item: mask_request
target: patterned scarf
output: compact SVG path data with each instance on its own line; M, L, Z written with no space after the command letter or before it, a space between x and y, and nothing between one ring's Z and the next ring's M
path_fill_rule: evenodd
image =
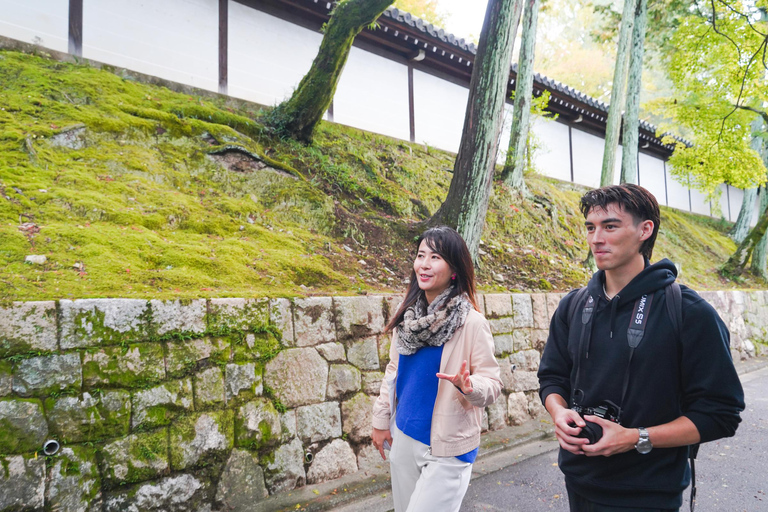
M451 286L438 296L431 304L427 305L423 295L418 298L415 304L406 309L403 320L396 328L398 335L398 352L403 355L409 355L413 354L422 347L431 346L435 347L440 346L450 340L456 330L463 325L472 306L466 294L457 295L448 301L449 296L454 287Z

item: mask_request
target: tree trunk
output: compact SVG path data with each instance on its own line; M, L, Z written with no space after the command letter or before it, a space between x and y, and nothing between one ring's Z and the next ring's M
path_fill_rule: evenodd
M533 86L535 47L538 13L540 0L526 0L525 10L522 27L522 38L517 73L513 117L508 151L504 168L502 174L502 180L513 189L521 191L525 195L527 191L524 179L527 146L530 126L531 107Z
M512 49L522 9L522 0L489 0L470 83L469 96L461 142L454 168L453 176L446 199L430 221L430 224L442 223L455 227L464 238L475 261L488 206L498 147L498 140L503 118L503 108L506 98L506 86L509 78Z
M315 128L328 108L332 100L354 39L363 28L372 24L379 16L395 0L348 0L337 5L325 27L324 36L317 55L309 71L301 81L291 97L276 107L264 117L266 124L274 129L278 135L294 138L308 143L312 141Z
M764 234L755 247L751 260L751 265L750 269L752 273L764 279L768 279L768 272L766 268L768 261L768 233ZM760 190L759 196L760 200L760 211L764 216L768 207L768 189L767 191L764 185Z
M751 271L762 278L768 281L768 232L760 240L757 245L752 256ZM756 146L759 142L761 156L766 167L768 168L768 140L758 137L753 137L753 142L757 139ZM768 190L764 184L761 188L760 199L760 210L764 216L768 211ZM768 125L764 126L760 123L762 132L768 129ZM757 125L754 123L753 128Z
M756 225L745 238L734 253L728 260L723 267L721 272L724 276L729 277L740 275L743 271L753 252L757 244L764 236L768 228L768 210L763 212Z
M637 0L628 76L626 109L623 126L621 183L628 183L637 184L639 131L639 108L642 79L644 48L644 44L647 22L647 0Z
M742 203L738 217L736 222L730 231L729 236L739 245L746 237L750 229L750 225L754 210L755 203L758 193L758 188L751 188L744 190Z
M625 92L626 70L629 53L629 44L633 30L636 0L625 0L620 30L608 116L606 124L606 133L600 186L605 186L613 184L616 151L618 144L622 113L625 102Z

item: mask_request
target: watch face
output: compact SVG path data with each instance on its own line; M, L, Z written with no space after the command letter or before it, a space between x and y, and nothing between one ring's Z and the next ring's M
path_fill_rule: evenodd
M649 440L645 439L641 439L636 446L637 451L641 454L645 454L649 453L652 449L652 445Z

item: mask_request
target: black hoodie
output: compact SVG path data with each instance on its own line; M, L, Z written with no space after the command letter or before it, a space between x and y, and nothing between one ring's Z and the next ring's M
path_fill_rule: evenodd
M579 387L583 392L579 406L597 406L604 400L610 400L622 407L621 423L625 428L650 427L671 422L682 415L688 417L698 429L702 442L733 436L740 421L739 413L744 409L744 394L730 355L728 330L716 311L694 291L681 285L683 322L681 339L676 339L666 305L665 287L675 280L677 272L673 263L665 259L645 268L609 302L603 293L604 271L595 272L588 285L589 293L596 302L591 324L592 332L589 348L583 343L579 359L581 367ZM674 448L654 448L649 454L641 455L635 450L607 457L587 457L560 450L559 463L569 487L590 501L618 507L679 508L682 503L682 492L690 484L690 469L687 462L688 447ZM576 370L575 364L582 330L582 303L575 308L574 325L569 328L569 305L576 295L575 290L562 299L552 319L548 341L543 353L538 374L542 404L550 393L559 393L570 405ZM627 334L636 299L646 294L653 295L645 333L628 366L630 352ZM624 403L620 403L626 371L631 375Z

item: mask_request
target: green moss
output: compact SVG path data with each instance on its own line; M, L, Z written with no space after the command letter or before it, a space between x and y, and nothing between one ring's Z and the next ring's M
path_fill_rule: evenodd
M85 355L82 369L83 373L83 382L86 387L111 387L140 388L150 386L166 378L163 346L158 343L129 344L124 347L105 347L94 353Z
M271 332L265 332L247 333L239 343L234 346L234 362L258 361L264 363L275 357L282 349L279 339Z
M186 415L173 422L170 427L170 448L171 466L173 470L183 469L194 466L198 467L221 463L234 445L234 413L231 409ZM215 422L219 433L225 437L226 441L224 448L207 449L192 461L189 455L190 451L196 451L200 448L194 444L197 434L196 426L202 415L207 416Z
M455 154L330 123L320 123L311 146L275 137L261 126L256 106L216 97L202 98L122 78L107 71L4 50L0 64L0 79L5 86L0 102L0 191L6 199L0 199L0 296L14 301L93 297L174 298L324 295L402 291L413 238L446 197ZM578 201L584 188L529 174L525 180L537 201L524 200L497 183L489 206L478 275L481 291L568 289L585 283L589 273L581 266L587 252ZM723 280L714 272L734 248L718 222L665 208L656 256L683 263L683 281L698 288L755 287L761 283L747 276L742 284ZM209 153L228 144L242 147L274 170L225 170ZM64 132L78 125L83 133L67 132L79 142L70 148L60 143ZM21 222L34 222L42 231L29 237L18 229ZM45 254L49 260L42 266L23 263L28 254ZM502 285L493 280L494 273L506 277ZM0 338L0 358L6 343Z
M167 372L169 377L176 378L191 374L202 365L207 364L223 365L230 361L233 343L238 343L240 334L230 334L225 336L208 337L179 341L170 342L166 343L167 351Z
M131 406L130 395L124 391L115 390L96 393L92 395L84 393L83 398L75 397L47 398L44 402L44 407L48 421L49 433L65 445L72 443L97 442L127 435L129 430Z

